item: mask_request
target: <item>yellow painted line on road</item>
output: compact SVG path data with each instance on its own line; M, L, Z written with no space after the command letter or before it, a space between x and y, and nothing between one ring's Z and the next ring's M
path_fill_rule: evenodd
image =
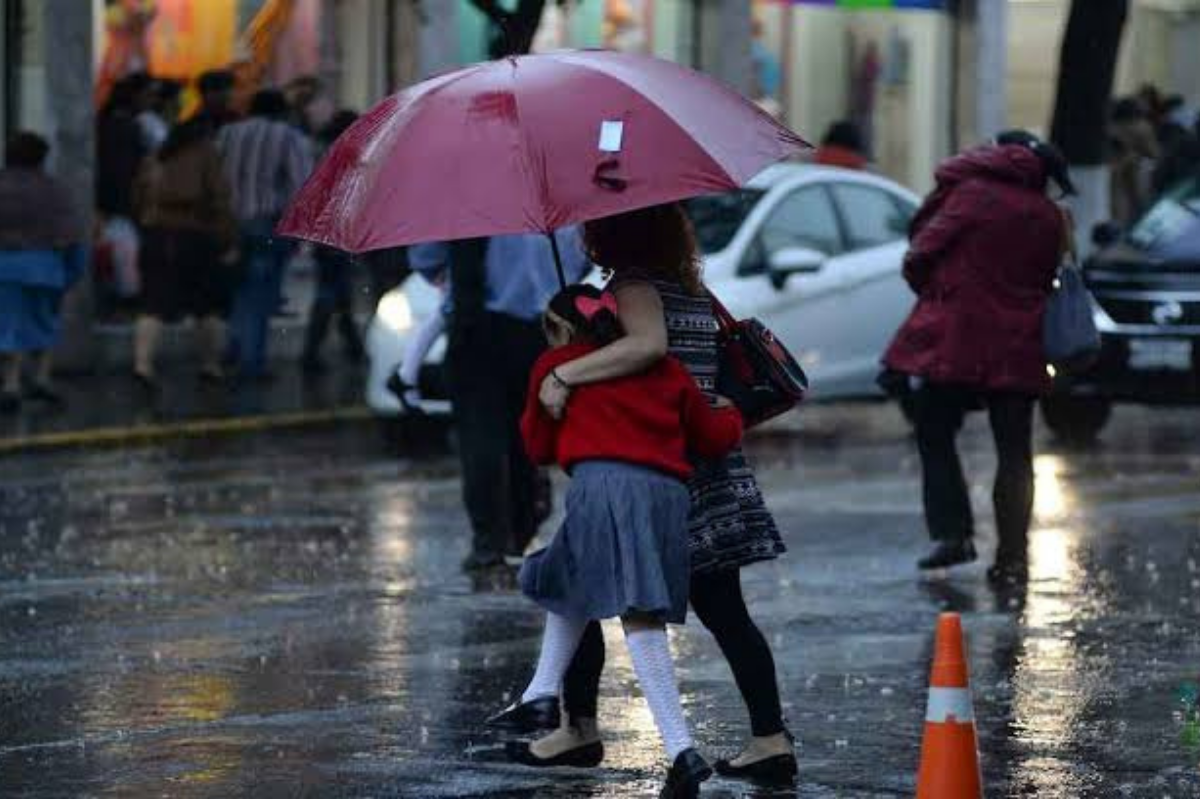
M356 422L370 419L372 415L368 408L352 406L319 411L259 415L224 419L216 418L153 424L98 428L25 436L0 441L0 455L22 451L68 448L97 447L147 443L178 438L194 438L264 431L285 428L308 427L343 422Z

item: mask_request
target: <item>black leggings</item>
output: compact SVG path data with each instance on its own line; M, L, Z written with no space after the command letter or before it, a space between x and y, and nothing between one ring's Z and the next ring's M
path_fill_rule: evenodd
M742 593L739 569L691 577L690 599L694 612L714 636L733 672L735 680L749 711L753 736L770 736L785 731L773 658L770 647L750 616ZM605 646L599 622L590 622L564 680L564 707L571 717L596 718L600 676L605 662Z

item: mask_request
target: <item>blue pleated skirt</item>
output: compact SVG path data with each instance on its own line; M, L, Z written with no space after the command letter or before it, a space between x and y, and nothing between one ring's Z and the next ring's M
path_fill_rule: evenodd
M526 558L520 573L521 590L544 609L570 618L594 620L618 617L635 612L682 624L686 617L690 574L688 528L690 497L686 485L677 478L640 466L610 461L588 461L575 465L567 495L564 522L549 545Z

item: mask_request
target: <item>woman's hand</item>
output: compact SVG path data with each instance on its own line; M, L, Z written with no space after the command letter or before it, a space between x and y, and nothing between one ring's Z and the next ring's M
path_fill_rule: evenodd
M713 396L712 406L715 408L725 408L732 407L734 404L728 397L718 394Z
M547 375L542 381L539 391L539 400L546 411L553 419L558 420L562 419L570 396L570 389L552 375Z

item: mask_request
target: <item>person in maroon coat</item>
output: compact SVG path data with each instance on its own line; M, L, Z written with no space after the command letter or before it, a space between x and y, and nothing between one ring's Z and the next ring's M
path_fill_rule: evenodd
M904 277L919 299L883 358L889 385L901 387L914 420L922 465L925 517L936 549L919 563L920 569L940 569L975 560L974 527L968 491L955 444L966 411L987 408L999 459L993 495L999 543L991 578L1023 574L1033 499L1032 417L1036 397L1049 388L1050 381L1042 344L1042 320L1057 268L1070 240L1065 214L1046 194L1051 178L1065 194L1073 192L1063 157L1057 149L1026 132L1003 133L996 142L949 159L937 171L937 185L912 222L910 248L904 262Z

